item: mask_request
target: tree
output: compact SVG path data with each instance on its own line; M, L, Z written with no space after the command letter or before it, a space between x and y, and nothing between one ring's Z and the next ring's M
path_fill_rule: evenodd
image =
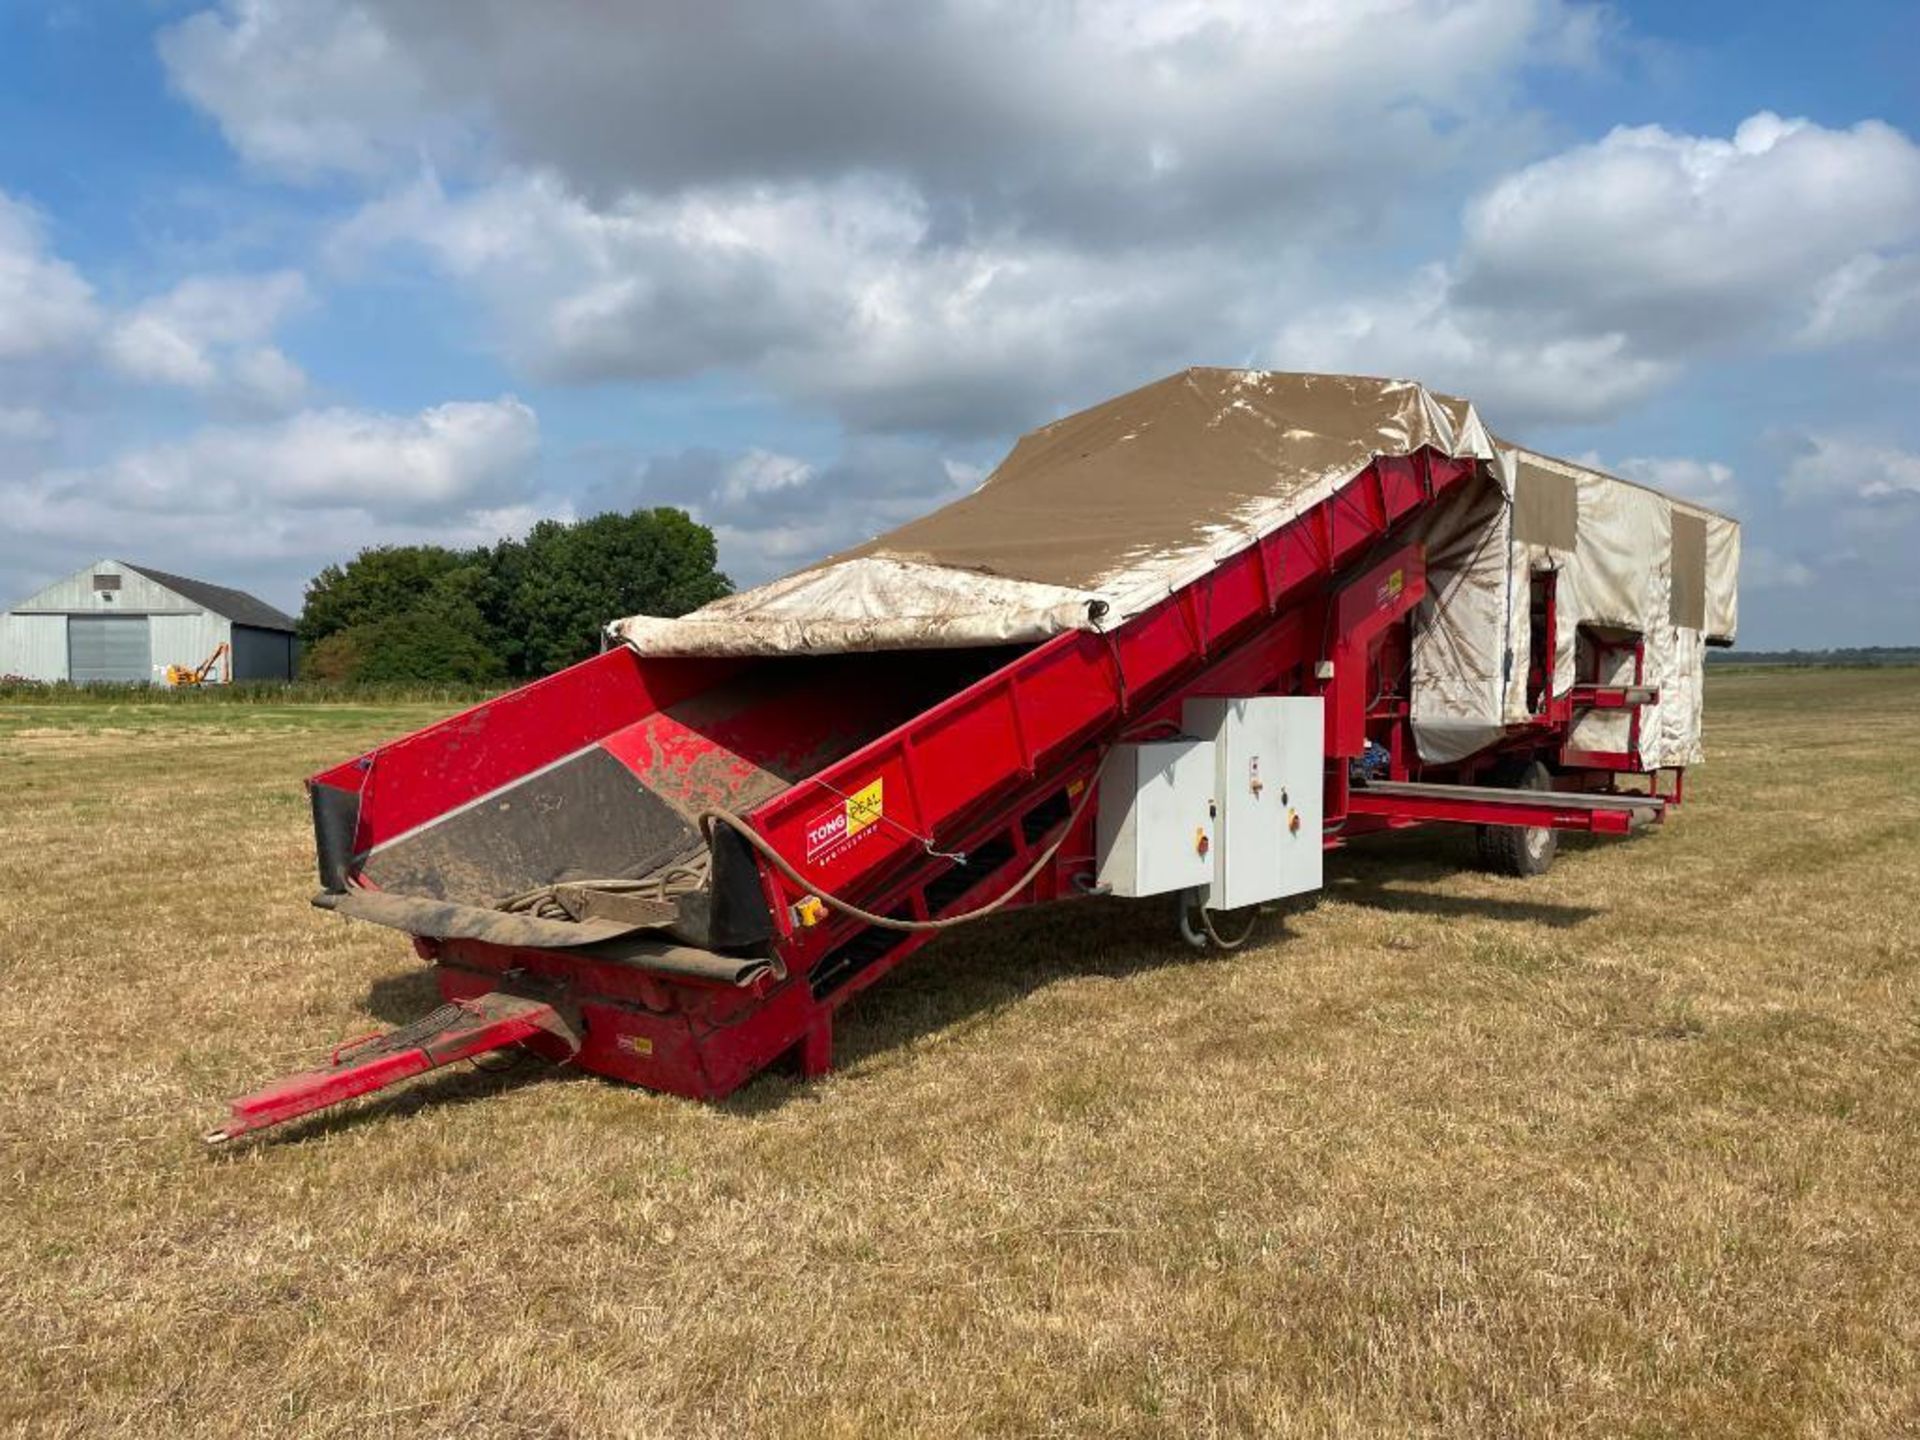
M631 614L677 616L728 593L732 586L717 570L714 535L678 509L603 514L580 522L543 521L524 539L464 552L428 545L369 548L344 565L329 565L308 585L299 631L303 646L302 674L332 681L378 680L482 683L506 677L528 678L555 671L597 652L604 623Z
M505 679L506 670L498 655L486 646L474 627L428 611L414 610L363 623L331 635L316 645L303 669L309 676L361 682L483 684Z
M712 532L679 509L660 508L599 515L573 524L548 520L535 525L514 556L495 551L495 573L503 582L505 628L518 645L517 668L526 675L548 674L597 653L605 623L631 615L678 616L730 593L731 583L716 570L717 550Z
M328 565L307 586L297 634L304 645L311 645L352 626L396 615L420 605L423 596L451 573L474 564L482 552L461 552L430 545L376 547L363 550L346 565Z

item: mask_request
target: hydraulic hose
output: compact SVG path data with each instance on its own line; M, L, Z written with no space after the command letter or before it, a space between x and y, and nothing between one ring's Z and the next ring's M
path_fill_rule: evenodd
M1103 755L1074 804L1060 834L1007 890L985 904L964 913L931 920L903 920L870 911L823 889L803 875L785 856L741 817L726 809L714 808L703 811L698 818L701 829L711 845L713 825L723 825L735 832L792 884L842 914L872 926L899 932L915 933L943 931L984 918L1000 910L1042 873L1071 835L1097 790L1097 779L1107 760Z

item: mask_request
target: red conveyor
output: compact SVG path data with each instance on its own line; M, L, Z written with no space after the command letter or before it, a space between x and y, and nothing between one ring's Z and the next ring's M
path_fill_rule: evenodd
M811 1076L830 1068L834 1013L934 933L878 927L822 902L828 896L911 925L965 912L1018 886L1010 906L1070 897L1086 890L1095 847L1087 786L1111 745L1177 721L1183 700L1200 695L1321 694L1328 714L1326 817L1339 835L1431 818L1501 822L1500 794L1442 816L1434 798L1351 788L1350 761L1382 742L1395 755L1394 781L1474 778L1419 770L1398 737L1407 719L1370 662L1425 591L1421 550L1402 538L1412 518L1475 474L1478 461L1423 451L1378 460L1332 495L1122 626L1066 632L1034 646L769 659L642 658L621 647L325 771L310 780L326 904L410 931L435 970L463 1043L342 1055L320 1070L237 1105L221 1139L366 1090L356 1066L380 1064L383 1078L415 1073L437 1054L470 1055L476 1033L525 1044L592 1071L683 1096L721 1097L785 1056ZM592 914L502 911L502 898L554 883L629 881L635 894L598 899ZM781 855L807 884L796 885L761 852ZM734 817L759 840L750 846L714 810ZM1553 796L1577 825L1578 797Z

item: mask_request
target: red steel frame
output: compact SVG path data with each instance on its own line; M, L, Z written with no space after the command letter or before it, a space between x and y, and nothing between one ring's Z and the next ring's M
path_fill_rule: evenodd
M383 1088L428 1071L515 1045L526 1045L559 1060L571 1054L576 1042L569 1027L552 1005L519 996L493 993L477 999L455 1001L447 1021L410 1041L397 1034L371 1034L336 1046L324 1067L291 1077L231 1103L228 1121L204 1138L211 1144L222 1143Z
M481 1003L501 993L565 996L581 1068L676 1094L719 1098L785 1054L808 1076L831 1068L833 1013L932 937L873 928L835 913L816 924L801 903L813 891L842 896L870 910L916 921L962 912L999 895L1058 839L1058 854L1008 907L1083 894L1094 865L1092 804L1065 835L1074 803L1116 741L1177 723L1182 702L1195 695L1320 694L1326 699L1328 845L1368 830L1439 820L1612 828L1566 804L1409 801L1381 804L1349 784L1350 763L1372 742L1386 745L1393 778L1472 778L1475 766L1424 772L1414 759L1405 697L1390 675L1404 670L1408 617L1427 589L1422 549L1397 538L1406 521L1476 473L1476 462L1427 451L1381 459L1320 504L1227 558L1150 610L1110 629L1066 632L1020 653L965 687L887 724L885 686L793 697L700 730L667 719L665 709L740 676L753 661L647 658L619 648L323 773L310 782L358 795L356 856L595 744L688 811L727 801L804 716L864 707L882 734L745 811L745 820L813 882L804 892L762 863L760 879L781 967L743 987L649 971L640 963L464 940L415 940L449 1000ZM1564 717L1515 733L1508 746L1550 751L1564 733ZM340 1086L334 1067L313 1084Z
M1630 656L1634 675L1629 682L1605 682L1580 676L1565 694L1553 694L1551 672L1559 638L1558 573L1543 570L1532 577L1536 585L1544 583L1543 633L1535 638L1535 646L1545 652L1546 664L1541 707L1534 715L1536 731L1551 740L1556 767L1571 774L1573 788L1620 793L1614 778L1622 774L1651 774L1651 788L1670 806L1680 805L1684 790L1684 769L1664 767L1648 772L1641 759L1642 708L1659 701L1659 689L1645 685L1645 646L1643 637L1629 634L1615 639L1583 627L1581 635L1593 653L1592 667L1596 677L1607 670L1606 656ZM1594 710L1622 710L1630 712L1627 747L1618 751L1593 750L1570 744L1572 726L1581 713ZM1662 776L1669 778L1669 789L1659 789Z

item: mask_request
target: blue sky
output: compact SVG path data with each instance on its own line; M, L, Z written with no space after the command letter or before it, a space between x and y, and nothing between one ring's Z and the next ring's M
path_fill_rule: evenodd
M715 527L735 579L761 580L962 493L1027 426L1193 362L1409 375L1473 398L1497 432L1729 507L1745 521L1744 646L1912 643L1920 636L1920 363L1919 7L1908 4L1583 5L1570 0L1097 0L1043 7L992 0L687 6L440 0L10 3L0 9L0 588L15 596L106 553L246 586L292 608L312 571L369 543L484 541L550 515L653 502L685 505Z

